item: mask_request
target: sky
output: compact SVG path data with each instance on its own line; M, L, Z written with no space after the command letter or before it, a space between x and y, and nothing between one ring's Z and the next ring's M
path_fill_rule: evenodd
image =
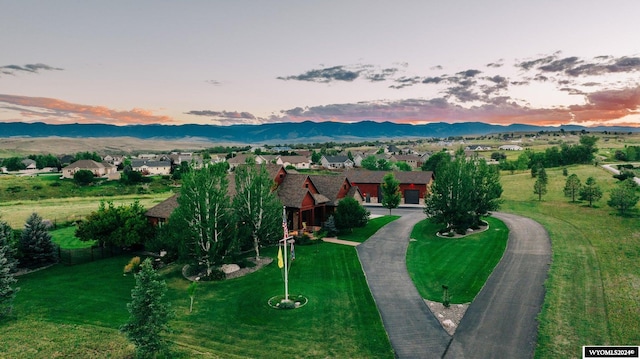
M640 126L640 0L542 0L530 1L494 0L296 1L242 0L172 1L0 0L0 122L14 122L137 124L210 124L221 125L313 121L386 121L415 124L474 121L505 125L516 123L552 126L569 125Z

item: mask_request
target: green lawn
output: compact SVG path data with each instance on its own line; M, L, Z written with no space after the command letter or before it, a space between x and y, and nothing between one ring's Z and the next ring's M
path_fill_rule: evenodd
M343 231L338 234L338 239L359 242L363 242L371 236L381 228L387 224L401 217L399 216L382 216L370 220L365 227L358 228L354 228L352 232L347 231Z
M589 175L596 178L604 193L603 199L596 203L596 208L588 208L585 203L570 203L570 199L563 196L562 190L566 180L560 168L546 170L549 178L548 194L539 202L533 192L533 180L528 172L502 176L501 181L504 189L502 210L532 218L542 224L551 236L553 254L549 277L545 285L547 292L541 315L536 358L578 357L581 345L637 345L640 341L640 241L640 220L636 217L619 217L613 209L606 206L608 192L616 183L609 173L598 167L584 165L568 167L569 174L576 173L583 183Z
M310 301L304 307L294 310L275 310L266 304L271 296L282 295L284 290L281 271L275 263L247 276L227 281L202 283L197 290L193 313L188 313L189 300L187 292L188 281L181 277L179 266L169 266L161 271L169 286L168 297L177 315L171 322L172 332L168 337L174 345L175 357L189 358L196 357L229 358L250 357L271 358L294 357L319 358L341 357L358 358L393 358L393 353L378 312L370 293L354 248L326 243L296 247L296 258L290 270L290 294L304 294ZM83 357L129 358L134 350L116 329L127 320L126 303L130 301L130 291L134 284L133 276L123 276L123 267L131 258L122 256L75 266L58 266L19 277L20 291L15 302L15 318L0 324L0 337L11 339L0 341L0 357L22 358L43 357L74 357L83 352ZM268 248L263 254L275 258L275 248Z
M461 238L443 238L435 235L439 227L426 220L420 222L414 227L407 252L407 268L411 277L422 297L434 301L443 302L443 292L442 285L448 285L451 303L466 303L471 302L482 288L486 280L502 257L506 246L508 235L508 230L502 222L494 218L486 218L489 225L488 230Z
M86 248L90 247L96 243L96 241L81 241L75 236L76 226L67 227L51 231L52 241L63 249L69 249Z

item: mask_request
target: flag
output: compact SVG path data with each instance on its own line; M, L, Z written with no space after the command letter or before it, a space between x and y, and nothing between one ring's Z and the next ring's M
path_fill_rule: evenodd
M282 248L279 246L277 258L278 262L278 266L279 268L283 268L284 267L282 251Z
M285 215L284 217L283 215L283 221L282 223L284 235L283 238L286 240L289 236L288 228Z
M294 245L292 242L290 245L291 246L290 255L292 261L295 260L295 256Z

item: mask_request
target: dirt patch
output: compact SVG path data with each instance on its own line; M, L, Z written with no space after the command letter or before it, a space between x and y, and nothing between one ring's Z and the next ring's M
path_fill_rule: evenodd
M424 299L425 302L434 315L439 321L442 326L449 335L453 335L465 313L469 306L469 304L451 304L447 309L442 303L431 301Z

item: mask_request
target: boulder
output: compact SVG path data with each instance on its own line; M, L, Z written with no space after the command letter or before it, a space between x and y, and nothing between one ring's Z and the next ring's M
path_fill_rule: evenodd
M239 265L235 264L225 264L221 266L221 269L225 274L229 274L240 270L240 269Z

